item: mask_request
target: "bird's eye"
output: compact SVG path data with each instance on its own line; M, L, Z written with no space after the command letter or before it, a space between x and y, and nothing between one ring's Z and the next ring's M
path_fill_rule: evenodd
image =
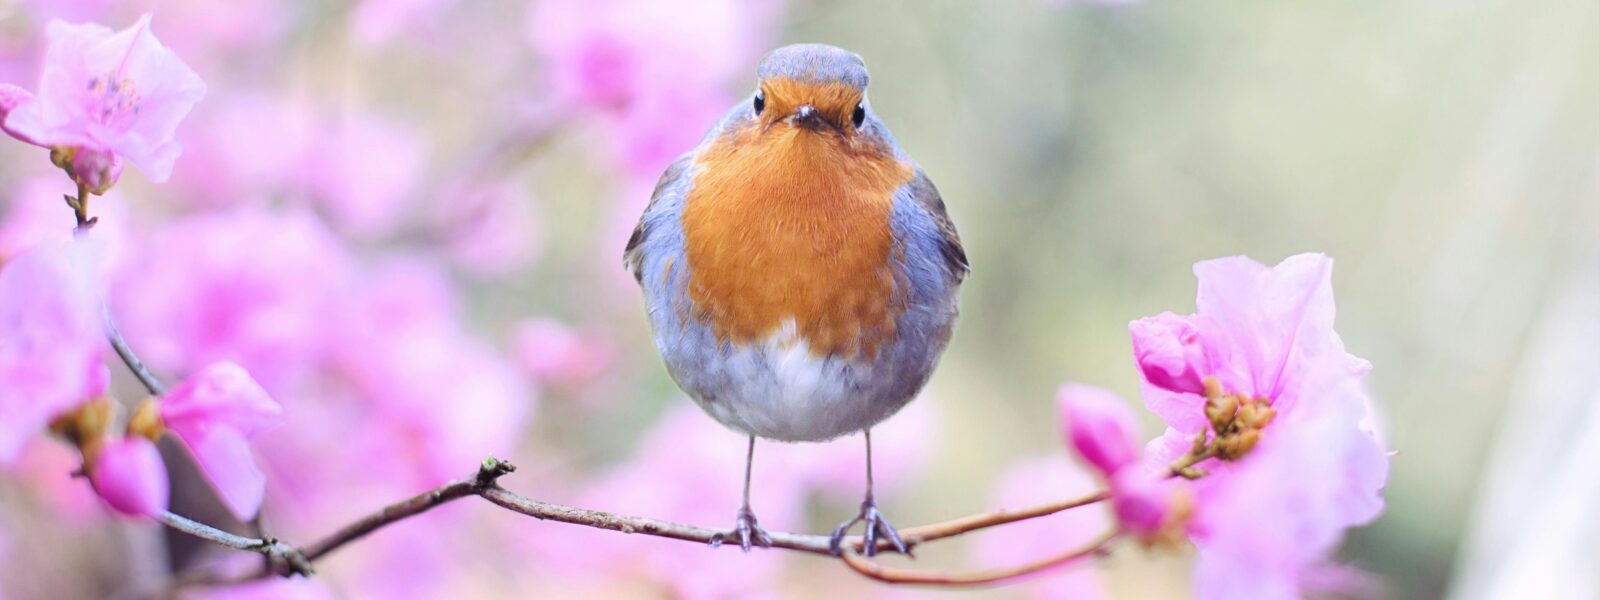
M759 115L764 110L765 104L764 91L760 91L758 90L754 96L753 105L755 113Z
M859 127L863 125L866 115L864 107L862 104L857 104L852 115L852 120L855 126Z

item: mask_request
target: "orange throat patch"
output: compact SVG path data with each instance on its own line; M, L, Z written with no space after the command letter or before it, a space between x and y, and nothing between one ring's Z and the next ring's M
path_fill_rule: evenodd
M894 243L889 217L895 191L915 175L911 165L896 158L890 149L858 135L757 122L726 134L709 145L697 158L697 173L682 213L689 277L688 286L695 316L712 328L719 341L746 344L764 341L792 322L796 341L806 342L813 356L874 356L881 344L893 337L904 302L891 261Z

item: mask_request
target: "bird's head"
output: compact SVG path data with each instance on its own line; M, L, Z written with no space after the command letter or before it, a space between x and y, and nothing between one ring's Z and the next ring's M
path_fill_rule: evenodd
M775 49L764 58L758 68L759 86L750 100L754 116L765 130L784 127L822 133L835 133L849 137L860 135L872 128L873 120L865 98L869 77L863 61L857 54L832 46L821 44L796 44Z

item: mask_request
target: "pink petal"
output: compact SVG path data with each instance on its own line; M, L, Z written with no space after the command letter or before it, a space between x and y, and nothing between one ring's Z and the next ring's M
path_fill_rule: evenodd
M99 287L95 269L96 249L92 245L74 242L45 243L6 262L0 270L0 391L0 458L0 462L10 461L28 438L42 431L50 419L82 402L100 389L98 376L105 345L99 317Z
M264 498L266 478L256 465L247 440L239 431L229 427L212 425L208 426L192 426L174 430L195 458L203 473L233 515L241 520L249 520L256 515Z
M1135 434L1137 428L1130 410L1115 394L1101 388L1076 384L1067 384L1056 394L1064 422L1065 436L1083 460L1108 477L1127 466L1137 461L1139 452Z
M1198 394L1205 392L1202 377L1210 371L1203 349L1200 345L1199 334L1189 319L1168 312L1134 321L1129 326L1136 362L1148 383L1171 391Z
M209 366L185 380L167 393L162 402L162 417L168 427L181 431L193 427L228 427L248 435L275 425L283 410L250 375L244 368L233 362L219 362Z
M1214 322L1214 327L1201 327L1209 338L1204 342L1209 349L1237 351L1238 355L1212 364L1228 364L1249 378L1236 383L1247 386L1229 391L1276 398L1285 377L1293 378L1300 365L1299 357L1323 352L1330 339L1338 339L1333 333L1334 306L1331 282L1332 260L1320 254L1302 254L1287 258L1276 267L1269 268L1246 257L1234 257L1198 262L1193 269L1200 282L1196 300L1197 312Z
M1160 533L1175 508L1177 487L1181 480L1168 479L1163 475L1154 475L1135 469L1124 469L1112 478L1112 505L1118 521L1124 529L1138 536L1152 536Z
M167 509L169 492L168 475L156 446L148 440L140 437L130 437L104 444L89 471L92 485L98 494L116 511L131 516L156 515Z

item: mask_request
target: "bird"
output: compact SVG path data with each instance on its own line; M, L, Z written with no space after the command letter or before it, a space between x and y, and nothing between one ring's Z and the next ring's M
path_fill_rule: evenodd
M866 494L858 513L835 528L829 548L838 556L847 531L864 522L864 553L875 554L880 540L909 556L904 540L877 508L872 489L872 429L921 393L951 338L958 311L958 289L970 270L966 253L939 192L919 164L901 148L867 100L868 72L860 55L826 44L795 44L774 49L757 64L757 88L727 111L695 146L666 167L625 247L624 264L640 285L655 345L670 376L712 419L748 437L742 502L733 529L710 538L713 546L735 539L744 551L773 543L749 505L756 438L787 442L821 442L861 431L866 445Z

